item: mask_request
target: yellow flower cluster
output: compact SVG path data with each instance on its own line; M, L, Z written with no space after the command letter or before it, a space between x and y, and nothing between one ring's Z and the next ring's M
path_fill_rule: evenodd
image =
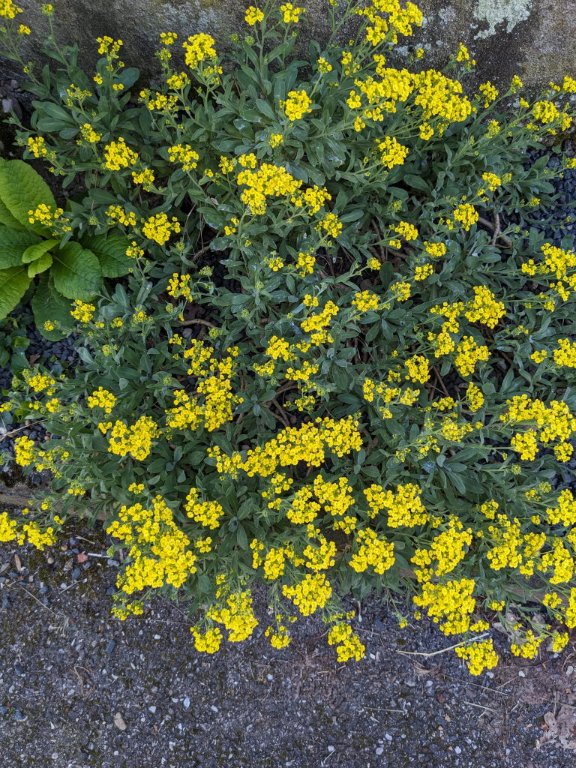
M553 351L553 358L556 365L572 368L576 368L576 343L572 342L566 338L562 338L557 341L557 347Z
M139 171L132 172L131 176L133 181L135 185L140 185L147 191L151 190L155 180L155 174L150 168L146 168Z
M188 144L178 144L168 147L168 155L170 162L179 163L181 164L184 171L190 171L196 169L199 158L199 154Z
M454 518L450 520L448 529L434 537L429 548L425 549L421 548L417 549L410 561L417 567L413 570L417 579L421 582L430 581L433 577L443 576L449 573L464 559L467 548L471 545L473 537L471 528L465 529L462 523Z
M456 648L455 652L458 657L464 660L469 671L472 675L477 676L488 670L495 668L500 658L494 648L493 640L490 638L483 641L470 643Z
M228 596L223 607L218 607L214 606L209 609L206 614L207 619L221 623L228 632L228 640L231 642L240 642L250 637L258 624L258 622L254 614L251 593L247 591L233 593Z
M102 138L102 134L98 133L93 127L90 123L85 123L80 126L80 131L81 139L89 144L95 144L99 142Z
M473 595L476 584L474 580L464 578L459 580L451 580L443 584L434 584L428 581L423 584L421 594L414 596L413 601L415 605L426 609L428 616L436 623L440 624L440 629L445 635L462 634L470 628L470 617L475 608L475 600Z
M365 647L354 632L349 624L345 622L340 622L331 627L327 639L328 645L336 645L337 659L340 662L346 662L352 659L359 661L365 656Z
M122 457L130 455L136 460L141 461L145 460L150 454L153 440L160 435L158 425L150 416L141 416L132 426L128 426L125 422L118 420L110 426L109 445L108 449L110 453Z
M15 17L23 12L22 8L18 7L12 0L0 0L0 17L10 19L14 19Z
M478 344L472 336L464 336L456 348L455 365L458 371L464 378L473 375L478 362L486 362L489 358L489 351L487 346Z
M414 75L414 86L417 91L414 102L417 106L421 107L423 120L428 121L435 117L441 119L439 130L451 123L464 121L472 114L473 106L469 99L465 96L463 86L459 81L451 79L436 70L426 70Z
M314 574L306 574L302 580L293 586L285 585L282 588L282 594L293 602L303 616L308 616L313 614L320 608L324 608L328 601L332 595L332 587L325 574L321 573Z
M81 300L74 300L74 308L70 311L70 315L79 322L86 324L91 321L96 310L95 306L89 303L82 302Z
M324 205L332 199L331 194L324 188L315 185L304 190L304 191L292 196L291 201L297 208L306 208L308 213L311 215L318 213Z
M87 404L90 409L98 408L103 410L105 414L110 414L112 410L116 405L117 399L114 394L100 386L97 390L93 391L91 395L88 396L87 400Z
M352 556L349 562L350 567L358 573L365 572L368 568L372 568L376 574L381 575L393 566L395 561L394 552L394 544L382 538L372 529L365 528L358 531L355 541L357 549Z
M187 301L191 302L193 299L192 292L190 286L190 274L180 275L177 273L173 273L167 285L167 293L172 297L177 299L179 298L183 298Z
M319 221L316 228L320 231L322 231L330 237L335 239L338 238L342 231L343 225L336 214L332 212L329 212Z
M305 115L312 111L312 100L305 90L292 90L288 92L286 100L280 101L280 106L288 120L292 122L299 120Z
M28 211L28 222L31 224L39 223L45 226L49 226L55 223L59 219L61 218L64 213L63 209L58 207L53 209L52 207L44 203L40 203L36 208Z
M249 476L270 477L281 467L297 466L302 461L310 467L319 467L326 459L328 451L340 457L354 451L359 451L362 446L362 439L360 434L358 421L351 415L342 419L334 419L329 417L319 418L312 422L305 422L299 427L288 427L280 431L277 436L263 445L246 452L245 459L239 452L227 457L217 445L208 449L208 455L215 459L218 472L234 475L240 470Z
M486 326L491 329L495 328L499 321L505 314L505 308L504 304L496 299L492 291L485 286L473 286L474 295L474 299L466 304L465 317L471 322L476 322Z
M406 376L407 380L417 383L425 384L430 378L430 369L428 360L422 355L415 355L405 361L405 366L407 371Z
M137 218L135 212L131 211L126 211L121 205L110 205L106 210L106 217L112 222L116 222L125 227L135 227L137 223Z
M118 58L119 51L123 45L123 40L115 40L108 36L97 37L96 41L99 45L97 54L106 56L108 59L113 60Z
M214 627L202 632L196 627L191 627L190 630L193 636L195 649L199 652L213 654L217 652L220 648L223 638L222 632L218 627Z
M118 171L135 165L138 160L138 153L129 148L124 138L120 137L116 140L104 146L104 152L105 160L104 167L109 170L114 171Z
M199 341L193 341L190 346L184 353L184 358L189 361L188 374L197 377L196 395L192 397L183 390L178 390L174 396L174 407L167 411L167 427L174 429L197 429L202 422L207 431L214 431L233 419L233 408L243 402L243 398L233 394L231 381L234 371L234 360L237 354L237 348L229 348L229 354L220 361L213 356L214 348Z
M217 53L215 47L215 41L213 37L204 33L200 33L192 36L189 36L182 46L185 51L185 63L192 69L197 69L201 63L207 60L211 60L217 58Z
M413 483L403 485L398 485L396 491L384 490L382 486L375 484L364 490L364 494L368 502L371 517L383 510L388 510L388 524L389 528L412 527L425 524L430 519L421 499L421 489Z
M479 220L479 215L473 205L468 203L463 203L456 207L453 212L453 217L455 221L460 223L465 231L467 231Z
M506 402L507 410L500 416L501 420L508 424L526 424L534 426L523 433L517 433L512 439L511 444L514 449L519 451L523 460L532 460L536 457L538 449L538 443L545 445L556 442L555 450L567 444L576 430L576 418L572 414L568 405L564 401L552 400L548 406L541 399L531 399L527 394L514 397ZM571 455L572 451L568 451L566 458L561 449L558 459L567 461Z
M158 589L167 584L177 588L182 586L192 573L196 572L196 555L190 550L190 541L175 523L172 511L161 496L156 496L150 508L145 508L140 504L122 507L116 520L107 527L107 533L129 546L128 555L131 561L117 579L117 587L127 595L149 588Z
M489 172L484 172L482 176L483 181L487 184L490 191L494 191L502 185L503 181L501 177L493 173Z
M556 507L546 509L546 515L550 523L554 525L560 524L566 527L576 526L576 501L572 493L568 488L559 493Z
M380 161L388 170L398 165L403 165L409 153L409 148L399 143L395 137L386 136L383 140L377 140L376 145L380 155Z
M34 461L35 451L35 442L26 436L16 438L14 442L15 460L16 464L22 467L26 467L32 465Z
M165 245L173 234L178 234L181 230L181 225L176 217L169 219L167 213L154 214L144 221L142 228L142 232L144 236L160 245Z
M0 543L8 542L16 540L18 533L18 522L10 518L7 512L2 512L0 515Z
M250 6L246 9L245 16L245 21L249 26L253 26L260 22L264 20L264 12L259 8L254 6Z
M199 492L196 488L192 488L189 492L186 498L185 509L187 516L200 525L210 529L215 529L219 527L220 523L220 518L224 515L224 511L220 503L216 501L207 501L203 502L199 500Z
M293 196L302 184L302 180L297 180L283 167L268 163L263 163L258 170L245 169L239 173L236 180L238 185L246 188L241 192L240 199L248 208L253 215L263 215L266 211L267 198Z
M285 24L298 23L301 15L305 12L304 8L295 6L291 3L283 3L279 9L282 15L282 19Z
M380 304L380 300L376 293L368 290L356 292L352 300L352 305L360 312L364 313L373 310L377 310Z

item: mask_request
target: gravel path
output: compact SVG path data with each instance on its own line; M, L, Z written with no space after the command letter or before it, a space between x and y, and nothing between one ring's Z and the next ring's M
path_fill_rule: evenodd
M390 608L373 599L362 605L359 629L370 655L358 665L339 665L325 642L325 626L311 619L301 623L294 645L278 653L260 636L237 646L228 646L213 658L195 653L189 638L189 620L182 605L158 600L145 617L122 623L110 618L111 591L117 569L105 556L107 542L101 534L89 531L46 554L0 546L0 759L1 768L265 768L398 768L413 766L432 768L572 768L576 761L576 654L574 646L558 659L545 655L530 665L507 656L499 669L472 679L451 652L429 655L451 644L427 623L399 631Z

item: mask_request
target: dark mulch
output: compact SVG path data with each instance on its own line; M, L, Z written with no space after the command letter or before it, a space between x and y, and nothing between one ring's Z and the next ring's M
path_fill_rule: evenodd
M156 601L147 616L122 623L110 618L111 593L117 567L106 559L106 539L90 531L45 554L0 545L0 764L9 768L402 768L408 766L482 768L572 768L576 759L576 654L573 648L558 658L544 656L534 664L507 657L497 671L472 679L451 652L432 654L452 643L425 622L400 631L389 608L374 599L362 605L359 630L370 654L361 664L339 665L327 645L323 623L311 620L301 622L293 646L280 652L272 650L261 634L238 646L228 646L215 657L200 656L192 649L187 612L181 604Z

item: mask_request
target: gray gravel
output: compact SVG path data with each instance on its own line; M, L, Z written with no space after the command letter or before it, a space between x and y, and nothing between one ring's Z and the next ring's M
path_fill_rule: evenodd
M111 588L117 571L104 556L84 558L84 552L104 555L107 543L103 535L90 531L45 554L0 545L0 766L9 768L325 768L403 768L408 765L435 768L573 768L576 758L576 677L575 645L559 658L544 655L533 664L506 657L501 667L479 678L471 678L451 652L429 655L452 644L432 626L422 622L407 630L399 630L389 608L374 598L360 606L362 621L356 624L370 655L358 665L339 665L325 642L325 627L314 619L301 622L294 645L278 653L260 636L237 646L229 646L212 658L194 652L188 632L190 622L183 605L157 599L145 617L122 623L110 618Z

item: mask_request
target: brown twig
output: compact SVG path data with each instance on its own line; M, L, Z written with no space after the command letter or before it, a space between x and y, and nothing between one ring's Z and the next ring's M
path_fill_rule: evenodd
M30 422L22 426L10 431L3 434L0 438L0 442L1 442L15 434L30 427L40 423L38 420L34 422Z
M212 328L216 328L217 326L209 321L198 318L194 318L180 323L180 327L183 327L193 325L203 325Z
M498 228L491 222L483 217L479 217L478 222L484 226L488 228L494 233L493 242L492 244L495 244L496 240L500 239L507 247L512 248L512 240L507 236L502 233L499 229L499 219L497 219L498 224Z

